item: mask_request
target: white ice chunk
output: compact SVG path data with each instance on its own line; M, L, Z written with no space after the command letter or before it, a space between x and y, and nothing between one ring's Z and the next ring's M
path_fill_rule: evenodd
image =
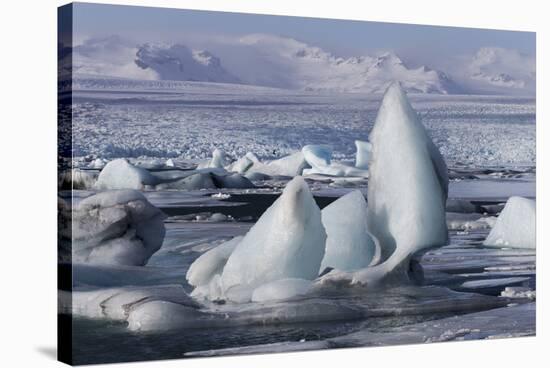
M280 197L265 212L237 246L229 258L224 268L221 279L225 291L234 286L248 286L254 288L271 281L288 278L301 278L311 280L317 277L320 265L325 252L326 233L321 221L321 214L306 183L302 177L296 177L288 183Z
M229 164L229 160L226 155L225 152L217 148L213 151L212 156L213 157L209 160L198 165L197 169L212 168L223 168Z
M247 171L247 173L259 172L260 173L272 176L287 176L292 177L302 175L303 169L309 167L308 163L306 161L302 152L297 152L295 153L276 160L269 161L265 163L255 161L251 167Z
M237 245L243 238L242 236L238 236L226 242L225 242L203 254L192 263L186 275L186 277L190 285L197 286L204 285L210 282L210 281L215 274L221 274L224 267L229 257Z
M171 159L167 159L165 163L165 166L170 167L174 167L175 165L174 161L170 158Z
M327 233L326 250L320 269L321 273L326 267L330 267L342 270L349 271L367 267L371 262L375 252L376 246L373 239L367 231L367 204L363 195L360 191L356 190L345 195L329 205L322 210L322 221Z
M318 174L334 176L345 176L368 177L368 170L365 170L350 166L340 162L331 162L332 152L329 146L321 145L307 145L302 148L302 152L306 161L311 167L303 170L303 175L311 175Z
M294 278L289 278L287 279L283 279L264 284L253 291L251 298L253 302L262 302L284 300L300 295L304 295L310 292L313 287L313 281Z
M379 242L381 253L381 263L375 266L366 268L353 272L334 270L320 279L318 283L345 282L374 285L384 282L399 282L408 277L410 258L415 252L426 248L445 245L448 240L445 207L448 190L448 178L446 165L436 146L434 145L398 83L393 83L386 91L370 137L372 148L369 170L368 203L368 215L367 220L368 230Z
M371 153L372 147L371 143L363 141L357 140L355 141L356 151L356 160L355 167L362 169L368 169L370 157L371 157Z
M110 161L101 171L95 185L96 188L101 190L110 189L131 189L142 190L147 185L156 185L159 180L145 169L134 166L125 159L115 159L117 160Z
M500 215L499 215L493 228L486 240L484 241L484 245L489 246L519 248L536 248L536 208L535 201L526 198L518 197L510 197L507 203Z
M307 145L302 148L302 152L306 161L310 166L315 167L325 167L330 165L332 156L332 150L329 146L323 145Z
M149 203L140 192L132 190L118 190L98 193L82 200L74 210L72 216L72 239L73 262L79 262L103 264L136 265L144 265L153 253L159 249L163 241L165 230L163 221L165 216L161 211Z

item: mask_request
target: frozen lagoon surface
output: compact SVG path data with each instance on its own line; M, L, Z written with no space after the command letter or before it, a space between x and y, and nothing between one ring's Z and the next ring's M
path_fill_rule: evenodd
M258 320L251 325L227 325L157 331L131 331L125 322L74 316L74 363L100 363L195 356L305 350L326 348L401 344L535 335L535 303L521 290L535 290L535 250L487 248L482 243L489 233L491 220L510 196L535 197L535 104L533 99L454 96L418 96L410 98L430 135L443 154L450 169L449 200L446 211L451 244L416 257L423 270L423 282L419 285L402 286L367 294L349 291L319 298L314 297L271 304L256 312L253 306L244 311ZM185 93L171 88L128 92L123 86L105 88L100 81L75 94L75 139L77 156L90 155L108 160L118 157L172 158L177 163L209 158L214 148L221 148L235 159L250 151L263 158L273 158L297 151L306 144L326 144L329 136L335 159L353 162L355 155L355 139L367 140L379 105L379 98L355 95L335 96L296 94L267 89L252 92L191 83ZM92 290L124 286L182 285L186 292L193 290L184 277L192 262L207 251L236 236L244 235L280 193L287 180L278 179L257 183L261 188L244 190L228 189L189 191L144 191L148 200L168 215L164 243L144 267L84 265L75 267L74 290ZM258 316L303 305L328 301L350 311L340 320L298 322L263 320ZM317 175L306 179L319 206L323 208L339 197L356 189L367 195L368 179L333 178ZM94 193L90 191L73 191L76 202ZM221 305L214 308L235 312L230 305ZM225 214L225 218L210 216L215 213Z

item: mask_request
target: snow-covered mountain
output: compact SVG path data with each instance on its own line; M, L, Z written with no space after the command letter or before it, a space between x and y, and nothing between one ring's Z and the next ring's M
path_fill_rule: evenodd
M535 57L524 55L515 50L488 47L480 49L472 56L449 56L455 59L455 63L449 63L443 71L426 66L412 67L393 52L342 58L318 47L290 38L264 34L252 34L241 37L224 38L223 42L208 42L190 47L184 44L147 43L139 45L116 36L88 39L70 49L73 54L61 53L60 58L72 59L72 67L61 62L62 71L71 70L77 75L125 78L137 80L190 81L242 84L295 90L382 93L392 81L400 81L406 92L441 94L469 94L532 95L535 90Z
M493 93L503 89L507 89L512 93L516 93L535 92L536 76L535 60L534 56L529 56L522 54L516 50L492 47L486 47L478 50L467 65L467 77L465 81L472 89L489 93Z
M239 79L224 69L219 58L208 51L203 50L199 51L190 49L183 45L177 44L173 45L161 44L144 44L139 47L136 53L135 64L145 70L149 69L158 74L160 80L170 80L199 81L231 83L240 83Z
M240 43L245 45L253 50L255 66L240 78L252 83L261 84L268 84L277 81L274 86L286 88L311 90L320 91L324 90L352 92L383 92L391 81L399 80L404 88L410 92L447 94L461 92L460 87L455 83L444 72L433 70L425 66L417 68L410 68L394 53L388 52L373 56L367 56L344 58L335 56L317 47L312 46L293 39L263 34L247 35L240 39ZM255 72L256 69L262 69L262 73Z

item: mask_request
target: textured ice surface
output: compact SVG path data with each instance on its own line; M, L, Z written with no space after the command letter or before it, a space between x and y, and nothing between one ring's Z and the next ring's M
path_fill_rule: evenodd
M221 281L225 292L236 286L254 288L267 282L287 278L301 278L311 280L317 277L320 265L325 252L325 246L326 234L321 221L321 213L314 200L305 181L299 176L288 183L280 197L265 212L237 246L229 258L221 276Z
M388 89L385 95L374 127L370 136L372 147L372 153L368 191L369 204L368 209L368 230L380 241L382 260L387 260L391 255L402 259L425 247L444 245L447 241L447 229L445 221L445 206L448 189L447 168L439 152L429 137L399 84L394 83Z
M114 85L93 84L75 87L73 109L74 153L76 157L90 155L102 158L133 157L144 156L170 158L208 159L215 148L221 149L234 159L253 151L263 160L281 157L292 153L309 144L331 144L334 159L352 161L356 158L355 139L366 141L379 107L381 95L303 93L246 86L185 82L155 82L153 86L141 86L138 82L119 80L120 84L127 83L131 85L131 94ZM513 165L535 165L535 100L531 98L505 97L411 95L411 100L434 142L450 165L458 163L481 166L504 164ZM212 134L215 130L222 134Z
M329 146L323 145L307 145L302 148L302 152L307 163L313 168L329 166L331 164L332 154L332 150Z
M484 242L484 245L501 247L536 248L536 204L534 200L520 197L511 197L501 213L498 217L494 226L488 237Z
M108 163L101 171L95 185L97 189L132 189L141 190L147 185L154 185L158 183L158 179L152 175L145 169L134 166L125 159L117 159Z
M73 262L82 262L104 264L135 265L142 265L146 263L150 256L160 248L165 234L165 230L163 222L165 215L159 210L148 202L146 198L139 192L132 190L118 190L98 193L81 201L73 211L72 228L66 231L72 231L72 248Z
M322 221L327 234L326 247L325 255L321 264L321 272L327 267L350 271L366 267L371 263L376 250L376 244L370 235L367 231L367 204L363 195L360 191L355 190L333 202L322 210Z

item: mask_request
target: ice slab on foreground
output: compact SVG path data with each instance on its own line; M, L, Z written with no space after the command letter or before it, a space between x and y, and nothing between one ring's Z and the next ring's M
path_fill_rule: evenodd
M79 202L72 212L72 220L64 231L72 237L72 261L76 263L82 262L86 263L128 265L144 265L151 256L155 252L161 247L165 233L164 223L165 215L159 210L148 202L146 198L139 192L134 190L117 190L103 192L93 195Z
M520 197L511 197L507 202L503 210L497 219L493 228L486 239L483 244L487 246L522 248L536 248L536 205L534 200Z
M326 207L322 211L322 221L326 231L327 235L325 255L321 264L320 272L329 267L335 268L340 270L351 271L369 266L377 250L377 245L373 239L367 231L367 204L363 195L360 191L355 190L343 196Z
M297 177L288 183L280 197L265 212L237 246L229 258L221 276L222 287L227 297L231 300L231 288L237 289L248 288L253 289L264 283L286 278L300 278L308 280L312 280L317 277L320 265L325 252L325 245L326 233L321 221L321 214L305 181L301 177Z

